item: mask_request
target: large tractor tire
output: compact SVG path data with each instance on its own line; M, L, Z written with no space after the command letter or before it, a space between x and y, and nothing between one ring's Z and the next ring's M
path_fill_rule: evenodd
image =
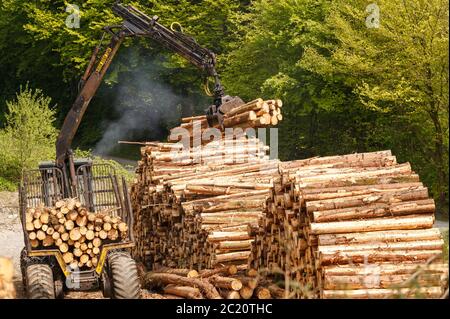
M53 275L52 271L49 265L43 264L33 264L26 267L25 273L26 277L26 288L29 299L55 299L55 289Z
M131 257L129 253L123 252L113 252L108 257L108 261L110 272L110 277L112 288L112 299L140 299L140 283L136 263Z

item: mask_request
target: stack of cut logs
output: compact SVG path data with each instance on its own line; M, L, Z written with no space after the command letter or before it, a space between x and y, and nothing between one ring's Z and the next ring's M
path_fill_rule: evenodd
M236 265L219 267L211 270L205 270L198 272L194 270L186 269L182 269L160 268L143 276L144 286L145 287L161 293L158 297L162 299L251 299L260 299L283 298L284 294L284 290L275 285L269 283L262 280L257 271L253 270L244 271L240 270Z
M442 285L448 277L448 265L442 263L441 256L444 242L438 229L433 228L435 206L427 191L408 163L399 165L390 151L319 158L283 163L281 176L267 201L265 216L258 233L252 256L251 267L266 271L272 276L283 275L288 296L296 298L353 298L438 297L443 294Z
M14 267L12 262L9 258L0 257L0 299L14 299L16 296L16 294L13 282L14 271Z
M220 132L220 139L207 140L203 134L208 125L205 117L186 118L178 129L188 130L192 147L185 148L186 143L150 143L142 149L142 159L137 170L137 182L133 185L131 194L135 221L134 227L137 244L133 252L134 257L153 267L161 266L202 269L231 264L246 265L250 256L255 230L259 224L266 198L273 183L273 178L278 172L278 161L271 161L266 154L269 148L256 138L250 138L243 133L243 129L261 127L275 124L282 119L281 113L282 101L278 100L265 101L259 99L225 111L224 127L242 129L231 132ZM194 141L196 127L199 123L200 141ZM178 141L183 132L176 138L170 139L178 134L173 129L169 140Z
M283 104L281 100L266 100L258 99L234 108L230 110L226 110L223 120L223 128L241 129L241 132L250 128L261 128L276 125L283 119L282 110ZM196 116L182 119L182 124L178 127L172 129L169 137L169 141L174 142L180 141L187 133L191 140L191 146L206 144L211 141L212 136L204 136L204 132L209 128L206 116ZM219 129L219 123L214 127ZM222 131L222 136L227 133Z
M198 270L224 264L247 264L254 236L252 231L258 227L259 219L263 217L262 211L265 201L273 182L273 176L278 173L278 161L270 161L266 155L267 148L256 138L237 137L213 142L204 147L177 150L177 144L163 143L150 144L142 149L142 159L137 170L137 180L132 189L132 201L135 217L134 232L137 244L132 254L148 266L161 266L187 268Z
M58 248L63 255L64 262L73 269L77 268L91 268L97 265L102 245L106 243L118 242L128 237L128 227L126 223L122 221L120 217L111 216L110 212L90 213L77 199L67 199L56 202L54 207L49 208L45 207L28 208L26 214L26 222L25 227L28 233L30 244L33 249L47 249Z
M441 284L448 275L447 267L441 260L443 242L439 230L433 228L435 206L426 189L408 163L399 165L390 151L317 158L283 163L269 159L266 155L267 148L257 138L250 138L237 129L231 137L221 132L221 140L209 139L206 117L185 118L182 125L172 131L169 140L177 142L183 139L182 129L187 129L191 148L185 149L186 143L148 143L142 150L142 159L137 170L137 180L131 189L135 224L136 245L132 255L156 272L146 275L147 284L152 287L159 287L165 295L191 298L254 297L257 286L268 290L270 296L280 298L344 298L417 297L438 297L442 292ZM277 124L275 119L281 120L281 101L267 101L257 100L227 111L224 117L224 128L245 129ZM256 271L265 278L259 279L257 285L241 275L220 272L208 279L187 279L188 270L209 271L236 265L242 271ZM241 292L241 288L255 286L252 293ZM270 283L282 281L283 289ZM173 268L187 269L177 273ZM418 289L411 288L415 284L421 285ZM168 273L162 269L173 269Z

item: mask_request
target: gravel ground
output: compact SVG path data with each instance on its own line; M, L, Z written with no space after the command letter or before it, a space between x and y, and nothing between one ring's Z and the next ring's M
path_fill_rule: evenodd
M20 267L20 253L24 246L24 242L18 209L18 197L17 193L5 192L0 192L0 256L12 258L15 268L15 273L16 275L14 279L18 298L24 298L23 288Z

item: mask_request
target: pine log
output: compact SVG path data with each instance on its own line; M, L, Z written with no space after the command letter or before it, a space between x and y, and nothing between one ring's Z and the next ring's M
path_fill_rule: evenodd
M242 283L239 279L233 278L224 277L217 275L215 275L208 278L209 282L215 286L215 287L232 290L237 291L239 291L242 287Z
M199 275L200 278L206 278L210 277L214 275L229 275L231 276L236 274L237 272L238 271L236 266L234 265L229 265L231 266L226 266L220 267L216 269L212 269L202 270Z
M63 254L63 259L66 264L71 264L74 259L74 257L72 253L71 252L67 252Z
M319 246L317 251L325 253L352 251L359 250L359 251L366 250L383 250L387 251L400 250L438 250L443 248L444 242L443 238L438 240L426 241L395 242L389 243L369 243L359 244L341 245L337 245Z
M262 99L257 99L259 100L252 101L246 104L239 107L233 109L226 113L227 118L228 117L232 117L237 114L244 113L249 111L253 111L262 109L268 113L270 109L269 108L268 104L263 101Z
M179 276L174 274L156 273L147 273L144 277L144 282L146 286L163 285L173 284L176 285L187 286L199 288L202 293L206 298L211 299L222 299L216 288L207 281L195 278L190 278Z
M59 246L59 250L63 253L64 253L68 252L69 248L69 247L67 243L63 243Z
M443 289L440 287L422 287L418 288L412 288L390 289L370 289L348 290L324 290L321 296L325 299L341 299L345 298L358 299L372 299L393 298L397 298L401 297L406 298L440 298L443 293Z
M70 229L69 238L74 241L78 241L82 236L80 232L80 230L77 226L77 228L73 228L71 231Z
M434 221L434 215L425 215L423 216L400 217L355 221L320 223L311 223L311 233L314 234L338 233L359 232L363 232L385 230L402 230L415 229L432 228Z
M359 207L374 203L385 204L389 204L395 202L403 202L427 200L428 196L428 189L422 186L421 188L404 190L393 190L381 193L373 193L348 197L337 198L315 201L308 201L306 204L307 212L330 210L353 207Z
M271 296L272 296L276 299L284 299L285 297L285 289L283 289L274 284L272 284L268 286L267 289L269 289Z
M313 217L315 222L329 222L346 220L374 218L388 216L393 216L413 214L425 214L434 213L435 209L434 199L427 199L425 200L421 200L410 202L406 202L387 204L376 204L352 208L348 208L319 211L313 211Z
M318 237L318 244L321 246L327 245L358 244L378 242L401 242L425 240L438 240L442 238L440 230L436 228L429 229L405 230L378 231L359 233L328 234L320 235Z
M259 281L260 280L256 277L249 277L237 276L239 277L235 277L240 280L244 286L246 286L252 289L253 289L257 288Z
M318 267L333 264L341 264L358 263L356 264L367 262L371 263L378 262L393 262L416 261L426 261L429 259L442 255L442 250L437 250L401 251L403 250L389 251L366 250L362 251L353 251L341 252L321 253L319 254Z
M189 299L203 299L203 297L199 289L197 288L192 287L188 286L183 286L167 285L163 290L165 294L168 294L177 296Z
M257 287L255 290L255 294L258 299L271 299L271 294L269 290L269 289L262 287Z
M179 276L182 276L190 278L194 278L199 277L199 273L195 270L187 269L176 269L165 267L159 267L155 269L155 272L162 273L175 274Z
M54 244L54 240L50 235L46 235L46 236L42 241L42 246L44 247L48 247L53 245Z
M36 233L36 238L41 241L45 239L46 237L46 233L44 231L40 230L39 229Z
M251 288L246 286L244 286L240 289L239 293L242 299L247 299L245 300L251 299L254 293L254 289Z
M249 240L250 236L249 236L248 232L213 232L208 235L208 240L212 242L229 241L236 241Z
M221 296L225 299L241 299L240 293L237 291L233 291L224 290L220 291Z
M226 262L240 260L248 260L249 256L250 256L251 252L247 251L243 252L236 252L220 254L217 254L215 257L214 263L216 264Z
M447 264L432 264L428 265L413 263L404 263L400 264L386 263L374 263L369 266L357 265L344 265L323 267L322 272L323 276L337 276L341 275L350 276L358 276L371 274L394 275L413 274L418 271L426 273L434 273L448 275L449 271Z

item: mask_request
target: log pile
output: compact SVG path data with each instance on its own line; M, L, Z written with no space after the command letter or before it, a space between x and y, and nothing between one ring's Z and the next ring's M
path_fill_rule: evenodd
M157 268L156 270L145 274L143 280L143 286L156 292L159 292L160 298L167 299L263 299L282 298L284 290L261 280L257 271L245 271L239 270L237 266L232 265L230 266L222 266L212 270L204 270L199 272L186 269Z
M188 132L188 143L149 143L141 149L142 157L137 172L137 180L131 188L137 246L133 250L133 256L154 271L144 276L148 285L157 287L164 298L300 298L345 298L437 297L443 293L440 283L449 275L441 259L443 241L439 231L433 228L435 206L426 189L408 163L399 164L390 151L315 158L283 163L271 160L266 155L267 148L257 139L248 137L239 130L230 137L222 132L219 139L210 139L205 116L184 119L181 126L171 131L170 142L182 141L181 128ZM225 113L225 127L239 129L263 127L280 115L281 102L256 100ZM221 269L235 265L242 271L253 271L265 277L256 279L236 274L221 273ZM214 274L207 280L201 278L204 271ZM182 268L184 272L162 271L162 269ZM282 288L272 283L282 281ZM412 289L416 283L422 288ZM189 273L194 269L199 275Z
M242 135L245 129L253 128L251 129L262 128L276 125L283 119L282 110L283 104L281 100L269 100L265 101L260 98L240 106L225 111L223 122L224 129L231 128L237 133L239 128ZM178 127L172 129L169 138L169 142L178 142L185 138L190 137L191 146L196 146L208 143L212 141L213 136L206 136L210 132L206 116L197 116L182 119L182 124ZM221 137L226 134L226 130L221 132L217 137ZM216 125L214 128L218 129L220 125Z
M14 284L13 285L14 269L13 264L11 260L6 258L0 257L0 299L16 299L16 294Z
M253 232L257 227L262 214L265 199L272 185L274 175L278 174L278 161L271 161L266 155L268 148L256 138L235 137L217 142L212 142L205 147L178 149L178 144L168 143L154 143L142 148L142 159L137 170L137 179L132 188L131 193L135 224L134 232L137 244L133 251L133 256L149 267L165 266L175 268L186 268L200 270L218 265L235 264L246 265L249 257L254 236Z
M440 297L443 293L441 285L448 276L448 265L441 263L441 254L444 243L439 230L433 228L435 207L433 199L429 198L428 191L408 164L398 164L390 151L319 158L283 163L281 175L266 203L265 218L260 227L249 266L269 272L270 276L284 276L287 296L293 298L385 298L397 296L410 297ZM421 288L411 288L417 283Z
M41 206L27 209L26 214L25 226L32 249L58 249L62 254L65 263L73 269L92 268L98 264L99 256L103 244L118 242L122 241L128 237L128 225L122 221L120 217L113 216L108 211L96 213L91 213L83 206L81 202L75 199L60 200L56 202L54 207L47 207Z

